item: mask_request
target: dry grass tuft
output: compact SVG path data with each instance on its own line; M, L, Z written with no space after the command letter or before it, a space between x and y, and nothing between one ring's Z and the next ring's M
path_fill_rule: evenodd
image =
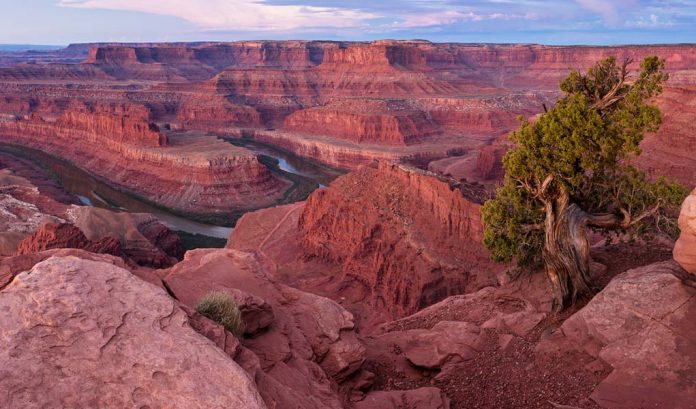
M223 292L214 291L205 295L199 302L196 307L197 312L218 323L223 326L226 330L230 332L239 338L243 335L245 326L238 306L234 299L229 295Z

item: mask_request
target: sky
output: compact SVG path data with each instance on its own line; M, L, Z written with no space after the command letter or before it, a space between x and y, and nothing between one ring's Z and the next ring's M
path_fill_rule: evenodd
M349 0L341 1L316 0L0 0L0 44L27 44L66 45L70 43L94 42L225 41L268 39L316 39L337 40L420 39L441 42L533 43L552 44L617 44L696 43L696 0L561 0L551 1L529 0Z

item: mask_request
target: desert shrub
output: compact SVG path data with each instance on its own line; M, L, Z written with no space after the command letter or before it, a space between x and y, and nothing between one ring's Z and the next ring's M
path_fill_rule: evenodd
M196 311L201 314L223 326L227 330L239 338L243 335L245 325L242 318L240 309L234 299L229 295L223 292L214 291L205 295L198 303L196 307Z

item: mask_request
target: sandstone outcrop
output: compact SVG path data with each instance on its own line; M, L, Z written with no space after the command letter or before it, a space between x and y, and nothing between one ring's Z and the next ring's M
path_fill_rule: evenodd
M237 361L252 375L265 402L270 407L343 408L342 399L338 394L336 382L341 382L357 370L363 362L365 350L353 332L354 324L352 315L337 304L329 299L301 291L278 283L253 254L234 250L196 250L187 252L185 259L163 274L163 281L171 294L184 304L193 307L207 293L214 290L227 292L238 300L244 317L250 321L249 326L255 329L248 337L241 340L241 349L236 354ZM261 314L250 314L253 309L267 311Z
M110 235L103 238L98 241L92 241L88 239L80 229L69 223L55 224L57 223L46 223L30 236L21 241L16 252L17 255L36 253L51 249L68 248L83 249L90 252L113 255L119 257L123 257L123 251L121 247L121 242L115 237Z
M0 255L8 256L18 252L22 254L64 247L87 249L94 252L118 255L137 264L152 267L168 267L183 257L184 248L181 239L152 215L118 212L93 207L81 206L59 202L51 195L40 190L25 178L17 176L5 168L0 174ZM47 192L53 192L48 187Z
M125 407L151 407L194 408L227 407L266 408L249 376L225 353L190 327L186 315L163 290L142 281L125 270L107 262L85 260L75 257L54 257L35 265L32 270L20 274L0 292L0 304L5 312L0 319L0 330L6 346L0 354L3 370L0 376L0 386L5 393L0 397L2 407L68 406Z
M618 276L584 308L566 320L559 330L537 348L541 351L551 354L561 351L580 350L610 365L614 369L597 387L592 394L592 399L602 407L619 408L654 407L686 408L691 407L696 396L696 372L693 363L696 358L695 328L693 318L696 313L696 289L685 285L677 276L681 268L672 260L627 271Z
M284 122L284 128L297 132L303 133L327 135L360 143L380 143L392 145L404 145L423 140L430 136L442 133L437 124L422 111L409 107L407 102L389 101L352 100L331 103L325 106L298 111L288 116Z
M266 167L259 163L256 155L246 149L233 146L214 137L193 137L185 135L170 138L166 146L159 146L163 141L159 133L154 133L152 138L160 138L156 146L135 145L111 139L104 134L99 134L61 125L61 119L55 122L46 121L39 117L32 116L26 119L0 121L0 130L3 135L3 141L35 148L69 160L86 170L118 186L155 202L177 210L195 213L231 212L270 204L279 199L289 183L273 176ZM141 123L137 130L149 129L148 123ZM151 133L156 131L149 130L142 132Z
M679 218L679 226L681 233L676 243L673 251L674 259L687 271L692 274L696 274L696 189L686 198L682 206Z
M150 121L150 113L145 106L132 104L121 104L111 105L98 102L91 106L81 101L71 101L70 105L56 121L56 127L66 128L72 131L79 130L87 132L90 140L109 139L121 144L150 147L166 146L166 136L160 131L158 126Z
M366 301L371 303L375 309L386 309L396 317L411 314L448 296L467 292L495 282L495 273L502 268L488 261L486 251L481 244L482 230L478 204L465 196L457 185L428 173L403 166L380 163L376 168L366 167L338 179L327 188L317 191L308 199L299 222L306 256L342 266L344 282L356 281L364 287Z
M67 218L84 233L89 240L100 241L108 237L114 237L120 241L125 255L139 264L157 267L166 267L174 264L183 257L184 249L180 238L150 214L118 212L92 207L81 206L68 209Z

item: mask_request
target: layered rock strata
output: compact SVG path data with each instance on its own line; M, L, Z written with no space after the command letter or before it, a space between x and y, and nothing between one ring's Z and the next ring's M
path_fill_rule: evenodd
M487 253L481 244L482 230L479 205L463 194L459 187L432 174L403 166L380 163L377 168L366 167L340 178L327 188L316 192L308 199L299 223L307 256L342 265L344 279L353 279L363 284L376 308L385 308L397 315L409 314L451 295L470 291L491 282L498 267L487 260Z
M66 159L107 181L156 203L181 211L199 213L229 212L266 205L281 197L289 182L278 180L257 160L257 156L245 149L232 146L213 137L199 137L179 136L171 140L164 146L166 138L147 122L135 119L128 119L117 114L109 115L110 121L102 122L87 114L80 114L67 110L54 123L32 115L25 119L0 121L0 131L4 142L32 147ZM112 132L107 129L116 125L116 131Z
M532 45L435 44L423 41L377 41L368 43L311 41L259 42L173 44L83 44L46 54L46 62L36 55L36 63L0 68L0 111L8 117L38 113L48 120L61 114L68 101L79 100L90 106L119 106L126 102L146 106L151 113L149 121L165 128L209 131L228 135L248 134L332 165L350 168L381 158L421 164L450 156L465 156L448 162L447 168L459 172L455 177L483 180L480 175L468 175L470 158L517 126L516 115L534 116L559 97L558 82L572 69L585 69L599 59L612 55L637 61L650 54L665 58L670 79L658 102L665 112L665 125L660 132L645 139L642 166L654 174L672 176L691 186L696 165L685 153L691 145L687 122L692 109L696 55L693 46L560 47ZM251 176L246 170L259 166L238 161L239 184L253 187L241 194L255 196L258 201L283 189L277 185L270 187L262 170ZM136 192L147 192L150 187L136 186ZM185 199L180 201L192 208L198 206ZM218 177L237 178L223 171ZM77 56L85 58L82 64L74 64ZM63 55L65 64L54 63ZM216 202L212 210L225 206ZM483 176L496 177L495 172Z

